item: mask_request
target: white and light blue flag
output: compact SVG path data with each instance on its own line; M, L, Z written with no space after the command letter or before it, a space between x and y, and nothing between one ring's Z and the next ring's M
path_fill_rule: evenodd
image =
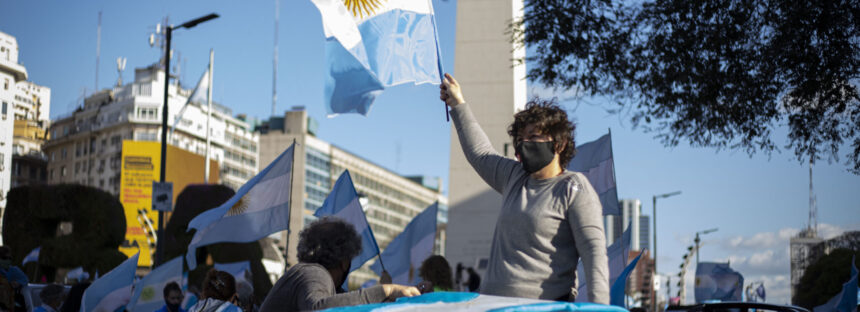
M607 134L594 141L582 144L576 148L577 150L576 156L572 159L567 169L573 171L583 173L586 177L598 195L603 209L603 215L622 215L618 203L611 139L611 134Z
M418 281L417 273L423 261L432 255L434 245L437 226L438 201L427 208L413 219L399 235L392 240L382 253L381 257L384 261L387 270L391 276L393 284L411 285ZM370 268L381 275L382 269L378 260Z
M133 294L127 308L128 311L135 312L150 312L158 310L165 305L165 299L163 295L163 291L166 285L172 282L181 283L183 275L183 258L180 256L161 264L140 280L135 285Z
M103 276L92 283L85 291L82 297L81 308L81 312L112 312L121 307L127 305L131 298L135 274L137 267L139 253L126 260Z
M351 178L349 171L345 170L340 176L336 182L332 190L321 207L314 212L315 217L334 216L340 218L352 225L360 236L362 241L362 245L361 254L353 258L350 267L350 272L358 269L366 262L379 254L379 248L373 233L370 227Z
M190 221L188 228L197 230L188 247L186 258L190 270L196 269L196 248L202 246L223 242L232 242L239 243L256 241L273 233L289 229L290 197L292 169L294 154L293 144L269 165L239 189L235 195L219 207L211 209L202 213Z
M66 279L72 279L76 280L81 281L89 279L89 273L85 271L82 267L77 267L67 272L66 277ZM98 276L96 276L96 279L98 279Z
M614 285L627 266L629 252L631 244L631 228L633 227L628 226L619 239L607 248L607 253L609 272L609 285ZM587 293L588 291L585 279L585 267L580 259L577 268L577 275L578 283L577 287L578 295L575 302L586 302L588 298Z
M742 297L744 280L742 275L730 268L729 263L702 262L697 265L695 279L695 299L697 303L701 303L707 300L734 301L741 301Z
M206 103L207 101L209 85L209 72L208 68L201 77L198 83L195 87L185 103L175 117L174 123L171 129L171 137L173 137L173 134L178 125L181 120L184 113L189 104L194 103Z
M842 291L824 304L814 308L814 312L855 312L858 304L858 270L855 265L855 258L852 256L851 264L850 277L848 281L843 284Z
M240 262L224 263L214 263L214 269L216 270L225 272L231 274L235 278L237 285L241 281L251 282L250 280L251 268L250 261L238 261Z
M628 264L610 285L610 305L612 305L626 308L625 296L627 279L629 275L635 268L641 256L644 252L644 249L635 257L633 261Z
M38 263L39 256L41 247L37 247L32 250L32 251L28 253L22 261L22 265L31 262L36 262Z
M421 84L426 83L441 84L441 62L432 3L428 0L357 0L353 1L333 0L311 0L320 11L326 38L326 67L324 92L329 116L345 113L367 114L375 98L387 87L407 83Z

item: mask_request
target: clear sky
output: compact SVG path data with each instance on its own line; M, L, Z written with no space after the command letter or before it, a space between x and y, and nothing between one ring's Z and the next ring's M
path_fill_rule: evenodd
M705 236L701 260L728 260L750 281L765 280L769 302L788 302L788 238L806 224L808 208L808 167L796 162L791 151L750 157L746 153L682 146L665 148L648 133L632 128L627 117L605 113L608 105L598 100L562 103L578 121L576 140L580 143L592 140L612 129L619 197L642 199L644 214L651 215L651 195L681 190L682 195L658 201L659 273L677 274L681 258L696 231L717 227L720 231ZM206 68L209 48L215 48L214 99L240 113L267 119L271 113L274 1L22 1L0 0L0 31L16 36L20 50L19 60L27 69L31 81L52 88L51 117L59 117L72 111L84 92L91 93L95 88L97 13L103 11L98 88L105 88L117 83L116 57L128 58L124 81L132 81L134 67L143 67L158 61L161 51L148 45L148 36L166 15L174 25L216 11L221 17L193 28L174 31L173 49L182 57L182 84L190 89ZM323 34L319 14L309 0L281 0L279 40L278 115L296 104L306 106L310 116L319 121L319 137L397 172L442 177L447 182L450 132L435 85L392 87L377 99L369 116L347 115L327 119L322 102ZM815 166L814 180L822 232L832 236L844 230L860 230L860 177L846 173L844 164L824 162ZM456 1L433 0L438 20L445 70L453 73ZM565 96L532 83L529 94ZM776 143L786 142L784 130L776 132Z

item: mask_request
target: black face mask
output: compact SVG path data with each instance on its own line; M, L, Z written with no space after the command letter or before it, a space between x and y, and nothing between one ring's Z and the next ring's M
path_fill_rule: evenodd
M553 142L541 142L523 141L515 146L515 152L519 157L525 171L530 174L540 170L552 162L555 156L553 145Z

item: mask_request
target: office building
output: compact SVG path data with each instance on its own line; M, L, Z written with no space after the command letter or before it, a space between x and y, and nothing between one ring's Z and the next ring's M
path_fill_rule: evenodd
M17 84L26 81L28 77L26 69L24 66L18 63L19 49L16 38L8 34L0 32L0 233L2 233L2 218L6 205L6 197L11 185L11 175L13 143L14 113L14 105L16 96L18 92ZM2 234L0 234L0 244L2 244Z

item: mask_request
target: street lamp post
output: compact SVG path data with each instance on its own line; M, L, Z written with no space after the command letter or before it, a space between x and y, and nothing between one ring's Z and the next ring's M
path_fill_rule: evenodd
M176 27L166 25L165 42L165 52L164 56L165 62L165 75L162 112L161 143L160 166L160 182L164 183L166 178L167 157L167 139L168 117L168 97L170 60L171 40L173 30L183 28L189 29L194 27L201 23L220 17L218 14L212 13L211 14L186 22ZM163 262L164 248L160 243L164 240L157 241L156 258L155 263L160 265ZM162 238L164 213L163 211L159 211L159 216L157 233L157 237Z
M711 229L697 232L694 240L696 247L696 260L697 268L699 263L700 245L700 234L703 234L702 235L711 233L715 232L719 229L715 228Z
M677 195L681 194L681 191L676 191L674 192L657 195L652 196L652 203L653 213L652 211L653 219L653 256L654 273L656 276L657 268L657 260L658 256L657 251L657 221L656 208L657 198L666 198ZM652 286L651 295L652 293L651 306L651 312L657 312L656 294Z

